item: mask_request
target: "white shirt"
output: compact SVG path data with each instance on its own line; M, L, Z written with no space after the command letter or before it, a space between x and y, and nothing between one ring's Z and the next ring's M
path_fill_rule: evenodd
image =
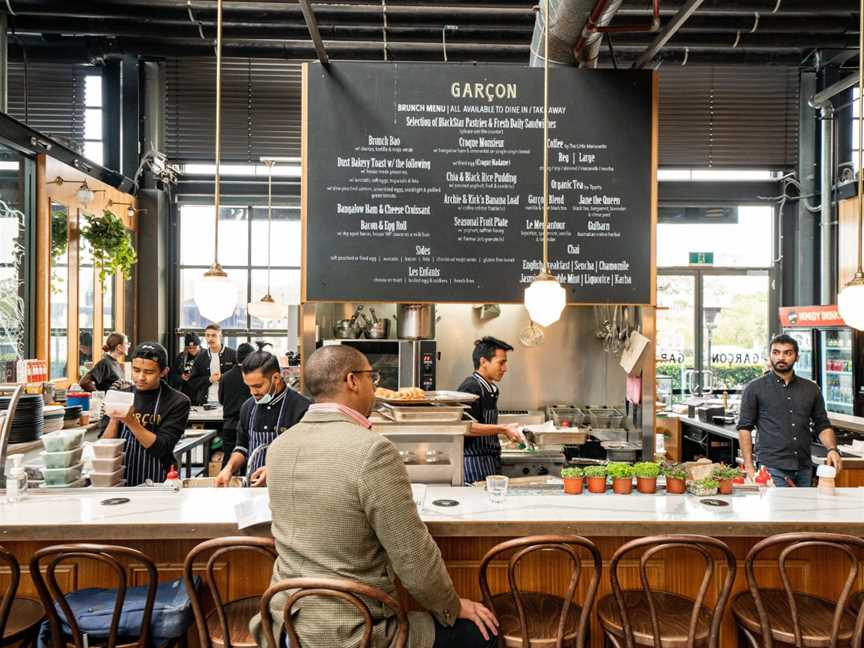
M214 354L208 350L210 357L210 375L212 376L221 372L220 353ZM208 391L208 402L219 402L218 393L219 381L211 382Z

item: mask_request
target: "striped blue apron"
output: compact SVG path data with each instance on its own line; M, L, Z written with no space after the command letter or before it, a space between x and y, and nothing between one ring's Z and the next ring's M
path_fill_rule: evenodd
M125 471L126 486L131 487L137 486L143 483L148 479L157 484L165 481L168 472L161 460L153 456L141 444L124 423L119 437L126 439L125 450ZM153 411L151 431L155 433L157 426L157 418L162 389L161 383L159 389Z
M479 437L466 437L466 444L464 452L464 480L466 484L485 480L486 476L501 473L501 447L497 436L481 436ZM479 384L482 394L479 401L481 410L478 422L493 425L498 424L498 415L497 402L499 391L497 386L488 382L475 372L472 377Z
M261 446L267 446L276 439L279 433L281 426L285 404L288 399L286 390L282 392L283 397L276 423L271 430L257 430L255 427L256 412L258 407L257 402L250 414L248 427L249 431L249 456L255 455L255 450ZM265 465L266 455L266 451L261 451L256 454L253 460L247 468L247 476L251 477L257 469ZM289 389L286 385L285 390Z

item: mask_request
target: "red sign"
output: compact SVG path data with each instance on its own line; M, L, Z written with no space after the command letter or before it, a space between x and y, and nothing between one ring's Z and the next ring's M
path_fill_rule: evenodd
M836 305L827 305L823 306L806 306L784 307L779 310L781 326L786 327L840 327L846 325L840 314Z

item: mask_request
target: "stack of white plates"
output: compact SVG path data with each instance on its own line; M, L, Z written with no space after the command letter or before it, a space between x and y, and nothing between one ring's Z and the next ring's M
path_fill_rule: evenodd
M43 409L43 414L44 422L43 433L47 434L53 432L63 429L64 423L65 408L62 406L45 406Z

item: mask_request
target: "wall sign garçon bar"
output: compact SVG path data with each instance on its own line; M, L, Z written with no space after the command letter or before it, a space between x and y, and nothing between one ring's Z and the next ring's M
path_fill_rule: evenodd
M339 62L325 70L317 62L304 69L304 155L306 160L304 214L304 301L396 301L518 303L541 265L542 219L543 100L542 69L497 66L361 63ZM651 303L653 224L655 83L651 72L556 69L550 71L550 268L567 290L569 303Z

